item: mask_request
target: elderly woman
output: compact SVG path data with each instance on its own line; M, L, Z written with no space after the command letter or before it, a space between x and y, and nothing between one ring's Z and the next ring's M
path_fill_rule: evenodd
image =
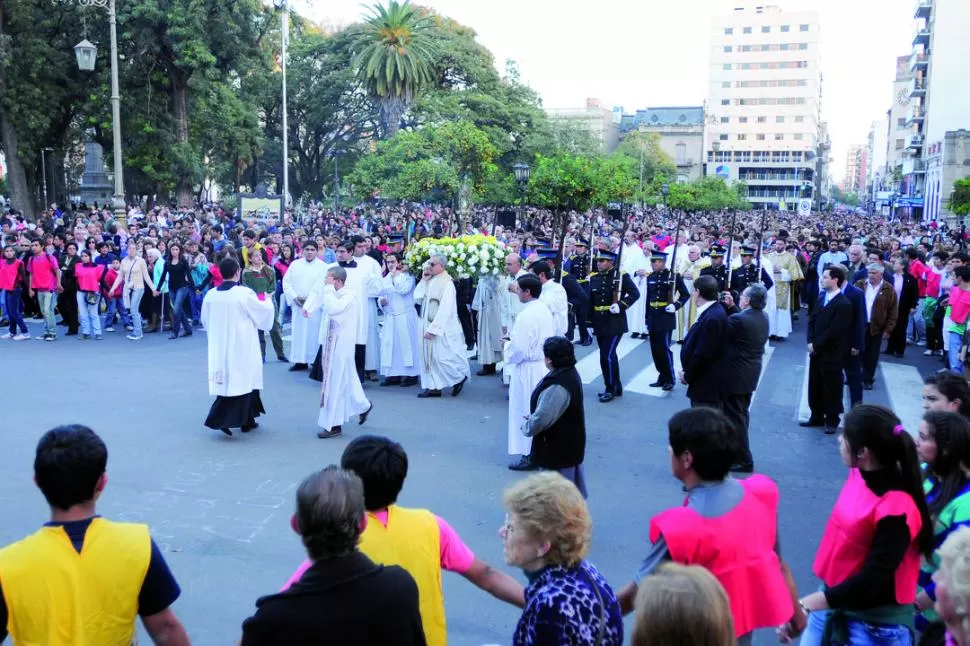
M635 646L678 646L682 644L692 644L710 646L735 646L735 633L730 606L726 592L715 576L705 568L697 565L687 566L668 562L644 582L636 595L636 620L631 644Z
M590 544L591 522L585 501L577 488L558 473L547 472L534 475L511 486L504 492L503 501L508 512L505 524L500 530L506 563L523 569L529 581L525 594L526 606L516 628L513 640L515 646L554 644L569 644L573 646L620 646L623 642L623 625L619 604L613 591L594 566L584 560Z
M582 380L575 367L576 361L573 345L565 336L555 336L545 340L543 347L545 364L549 371L533 390L530 403L530 415L523 420L521 427L523 435L533 438L529 462L539 468L556 471L575 484L584 498L588 497L583 466L586 441Z
M963 527L952 533L939 550L940 567L933 577L936 587L935 610L946 627L946 646L970 646L970 528Z

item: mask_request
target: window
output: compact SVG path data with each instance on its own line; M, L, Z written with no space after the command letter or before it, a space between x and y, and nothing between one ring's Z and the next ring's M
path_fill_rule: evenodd
M762 26L761 29L761 33L770 33L771 29L770 26Z
M739 134L737 137L739 141L743 141L747 139L747 135L745 134Z
M790 26L788 25L782 25L780 29L781 32L784 33L788 33L790 30Z
M765 116L761 116L757 117L757 123L767 123L767 117Z
M728 99L722 99L721 101L721 105L724 106L726 106L730 104L730 100Z
M722 141L727 141L728 139L728 135L726 134L720 134L719 136L719 140Z
M764 141L765 139L765 135L763 134L757 134L756 137L756 139L760 141Z
M905 146L905 140L903 139L897 139L895 143L895 149L898 150L902 150Z
M752 32L752 27L744 27L743 29L743 33L746 34L751 34Z
M675 149L675 157L677 165L682 166L687 163L686 153L687 155L687 148L686 144L682 142L677 142Z
M720 119L720 123L725 124L729 123L730 121L730 117L721 117Z
M898 127L905 127L906 119L904 118L898 118L898 119L897 123Z
M803 123L805 119L805 117L803 116L795 116L794 119L795 123Z
M748 45L744 45L740 46L740 51L743 52L748 52L752 51L752 46Z
M733 28L728 27L724 29L724 34L727 35L732 35L733 33Z
M739 123L748 123L748 117L744 116L738 118Z
M785 117L783 116L777 116L776 119L776 123L784 123L785 121Z
M807 50L808 48L808 43L799 43L798 45L798 49L801 50Z
M799 141L803 140L804 136L802 133L797 133L793 135L794 140Z
M784 135L779 133L774 135L774 139L777 141L780 141L784 139Z
M808 32L809 30L809 25L807 24L801 24L799 28L800 32Z
M724 89L728 89L731 87L731 83L728 81L723 81L721 87Z
M724 46L723 49L724 53L731 53L732 51L732 46Z
M729 63L724 63L723 66L723 70L730 70L732 69L732 65Z
M790 44L781 44L780 46L780 50L783 51L788 51L790 46L788 45Z

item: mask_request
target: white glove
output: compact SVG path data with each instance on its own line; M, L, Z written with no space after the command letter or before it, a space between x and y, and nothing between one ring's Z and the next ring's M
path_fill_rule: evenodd
M677 308L676 309L676 305L672 304L670 304L665 307L665 312L670 313L675 313Z
M613 314L619 314L620 312L620 308L619 304L615 303L611 304L609 308L609 312Z

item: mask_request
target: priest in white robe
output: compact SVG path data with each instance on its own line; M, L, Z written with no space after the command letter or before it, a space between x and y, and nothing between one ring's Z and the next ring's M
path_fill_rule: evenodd
M318 425L324 429L317 433L317 438L326 439L342 435L342 424L358 414L358 424L363 424L373 407L365 395L355 367L353 341L356 337L360 312L356 294L345 286L348 274L344 268L336 266L328 270L324 288L313 293L304 306L302 316L308 317L318 309L322 310L325 333L321 359L321 366L323 374L318 419Z
M324 282L328 265L317 257L317 244L311 240L307 240L303 247L301 258L294 260L284 276L282 283L283 294L294 313L291 324L291 344L289 356L292 363L291 371L306 370L317 352L321 316L319 312L308 318L304 318L299 312L313 288L320 285Z
M562 285L554 280L555 271L541 252L540 258L529 267L531 273L539 278L541 286L540 300L546 305L553 317L556 336L564 336L568 326L568 297Z
M380 349L381 345L379 327L378 299L381 294L382 268L379 262L368 254L369 243L359 236L355 236L352 240L354 244L353 259L357 264L358 270L362 275L365 299L362 303L362 311L364 316L361 325L366 334L363 342L365 346L364 366L365 378L370 381L377 381L377 372L380 365Z
M622 255L620 259L620 271L629 275L640 294L647 294L647 277L651 271L649 264L643 250L636 242L633 232L628 232L626 242L623 246ZM632 338L646 338L648 333L646 322L646 316L647 298L638 298L634 304L626 310L627 324Z
M381 330L381 386L390 386L397 385L405 387L415 385L420 374L421 347L419 329L419 324L414 301L415 280L406 270L399 253L389 253L384 260L388 274L382 278L382 288L379 304L385 314L384 323Z
M275 309L272 300L263 295L262 300L252 289L239 285L241 270L239 263L231 256L220 261L219 268L226 280L217 288L209 291L203 300L200 319L207 333L209 394L216 397L204 425L232 436L231 428L239 428L245 433L257 428L256 417L265 412L259 395L263 385L263 365L258 335L258 330L269 331L273 325Z
M496 365L503 360L503 342L502 295L503 281L497 276L488 275L480 277L471 308L478 313L478 326L476 343L478 356L479 369L476 374L482 376L496 374Z
M516 317L523 307L518 298L518 286L516 281L519 277L528 273L522 266L521 256L515 253L511 253L506 256L505 268L507 273L503 278L500 289L501 299L502 330L503 338L507 339ZM507 356L503 349L503 383L509 385L511 378L512 367L507 360Z
M532 392L548 371L544 360L543 344L549 337L556 336L556 323L552 314L540 297L543 289L538 277L527 275L518 279L519 299L523 306L510 332L510 339L507 354L508 361L514 366L509 392L508 427L508 454L520 457L508 466L513 470L530 470L534 468L529 459L532 439L523 435L520 431L523 419L530 415L530 403Z
M470 371L463 331L458 316L455 285L447 270L447 261L443 255L434 254L428 261L428 272L415 289L415 300L421 303L422 345L421 380L423 391L417 394L418 398L442 397L442 389L450 386L453 398L459 395L468 379Z

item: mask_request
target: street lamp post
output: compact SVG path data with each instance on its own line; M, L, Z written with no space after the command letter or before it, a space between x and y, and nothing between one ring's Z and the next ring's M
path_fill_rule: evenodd
M126 207L123 178L123 164L121 140L120 102L116 17L116 7L115 0L76 0L81 7L94 6L100 8L107 8L108 12L110 32L110 54L111 92L114 168L114 184L113 207L115 217L122 228L126 227ZM96 46L85 39L74 47L78 66L81 71L93 71L97 50Z
M41 149L42 170L43 176L44 211L46 211L50 204L48 196L47 179L47 170L46 157L45 153L48 151L53 151L53 149L49 147L45 147Z
M669 184L665 183L661 185L661 192L663 197L664 207L665 213L668 209L668 197L670 188Z
M524 220L525 193L531 172L530 165L520 162L513 165L513 170L516 183L520 193L520 203L521 219Z

